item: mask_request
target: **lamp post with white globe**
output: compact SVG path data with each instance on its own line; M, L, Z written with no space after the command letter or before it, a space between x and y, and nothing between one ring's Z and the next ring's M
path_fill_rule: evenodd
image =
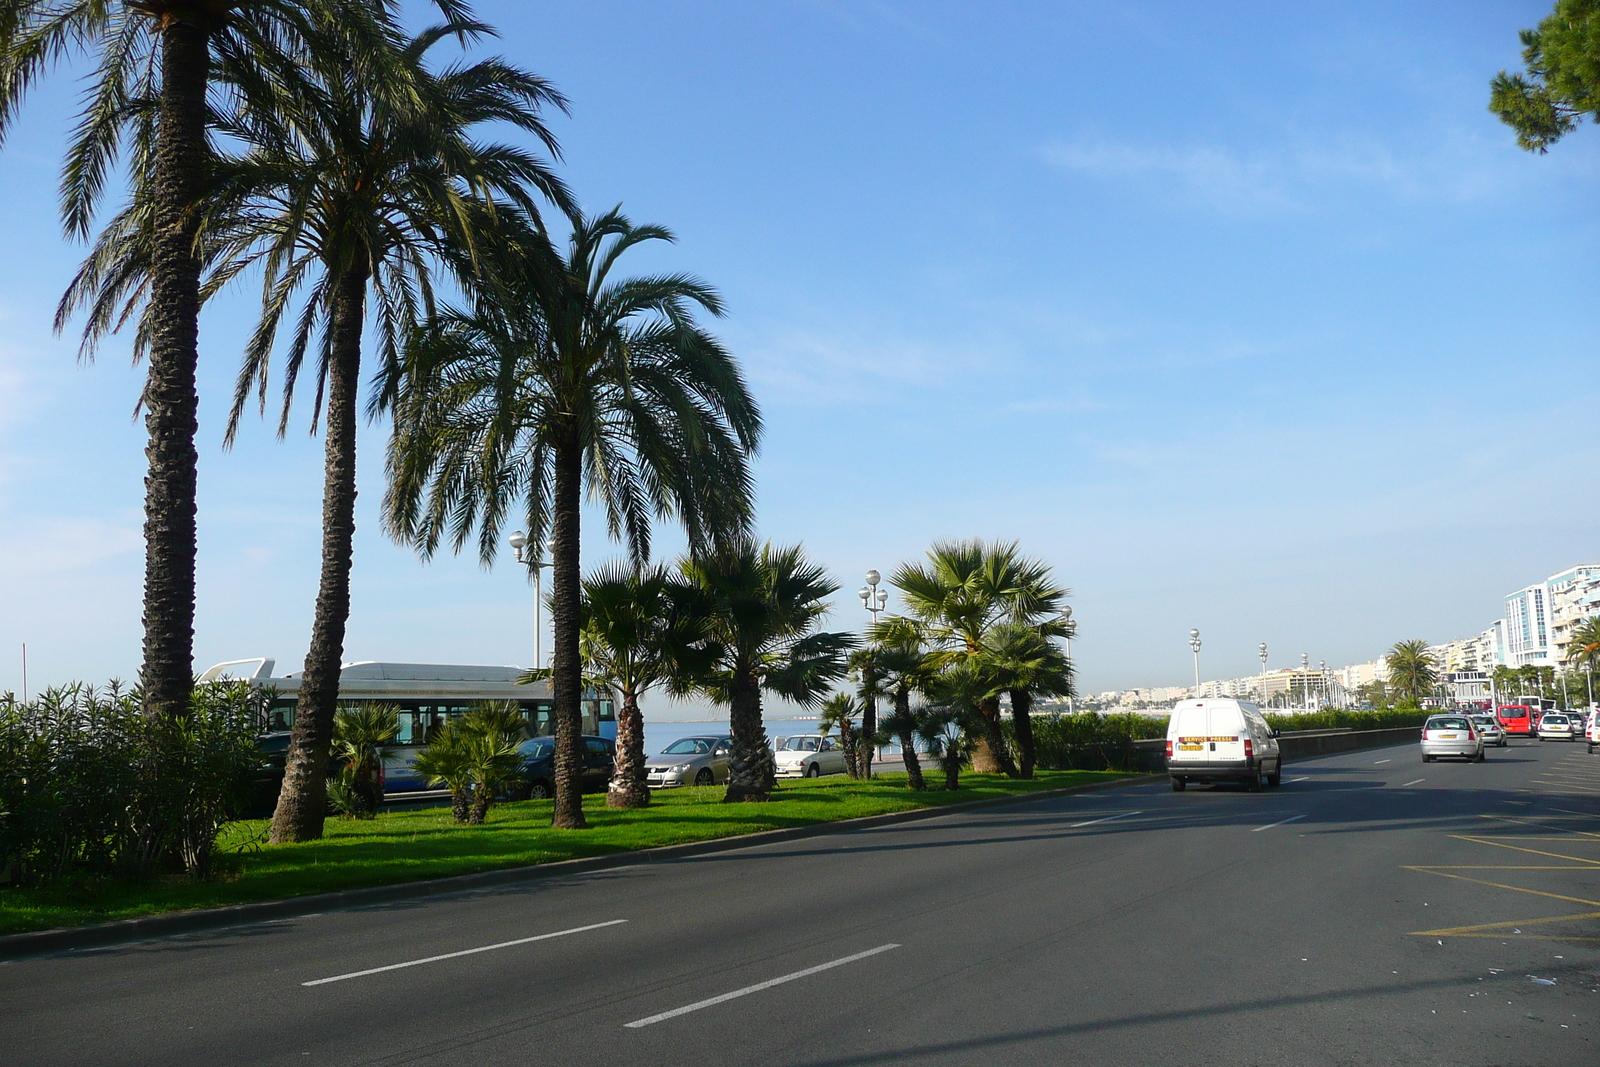
M541 626L542 596L541 573L545 564L542 557L523 531L517 529L508 537L508 542L515 552L517 561L528 567L531 573L535 591L534 604L534 657L533 670L542 669Z
M862 714L862 734L861 749L866 755L859 760L861 777L870 780L874 757L882 754L877 752L870 739L877 732L876 697L873 685L867 685ZM888 597L887 590L880 588L881 574L876 568L869 570L864 577L866 584L857 592L864 608L871 615L871 626L876 627L879 613L884 610ZM863 666L863 672L871 669Z
M1261 704L1267 706L1267 676L1268 648L1267 643L1263 642L1258 645L1258 652L1262 665Z
M1070 669L1074 667L1071 658L1071 641L1072 629L1071 622L1073 614L1071 606L1064 606L1060 615L1066 631L1064 639L1065 645L1065 655ZM1075 713L1072 693L1069 691L1067 698L1068 702L1069 715ZM1075 675L1075 668L1072 673Z
M1195 697L1200 698L1200 675L1198 665L1198 654L1202 646L1198 629L1194 628L1190 632L1190 646L1193 653L1194 659Z

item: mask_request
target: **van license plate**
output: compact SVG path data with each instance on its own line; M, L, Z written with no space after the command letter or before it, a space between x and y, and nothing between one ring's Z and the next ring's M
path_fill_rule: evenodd
M1203 751L1203 746L1199 744L1184 744L1179 746L1180 751Z

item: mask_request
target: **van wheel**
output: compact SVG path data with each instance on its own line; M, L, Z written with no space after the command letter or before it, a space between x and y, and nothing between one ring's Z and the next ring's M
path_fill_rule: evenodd
M1275 788L1281 786L1281 759L1280 759L1269 776L1267 780L1268 785Z
M1180 792L1185 790L1187 782L1183 779L1174 777L1171 780L1171 787L1174 792Z
M1250 792L1257 793L1262 792L1262 777L1258 769L1248 780L1247 784Z

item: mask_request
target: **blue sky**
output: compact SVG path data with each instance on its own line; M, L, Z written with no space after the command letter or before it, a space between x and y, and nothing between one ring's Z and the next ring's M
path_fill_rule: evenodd
M745 364L769 423L758 467L762 532L806 545L844 584L834 625L858 627L860 574L917 556L938 537L1016 538L1074 590L1080 682L1087 691L1188 681L1188 628L1201 628L1207 677L1253 673L1263 639L1277 664L1369 660L1398 639L1466 637L1499 617L1504 593L1596 555L1595 404L1598 131L1584 128L1542 158L1523 153L1485 107L1490 76L1519 62L1516 32L1546 14L1549 3L1342 4L479 3L505 36L495 50L552 78L573 100L573 117L557 121L569 181L591 210L614 205L677 230L679 244L638 258L636 270L689 269L721 288L731 312L717 327ZM61 146L81 89L60 75L33 95L0 163L0 689L21 687L19 644L29 643L31 684L134 675L138 661L143 429L129 418L140 378L117 339L89 367L75 363L75 337L51 335L51 311L83 251L61 239L54 198ZM203 319L198 665L257 654L297 669L306 644L316 580L321 455L302 410L286 442L252 421L231 453L219 447L226 401L256 294L248 285L216 302ZM365 426L348 658L520 663L531 659L530 591L515 567L442 557L425 566L377 530L384 426ZM595 564L615 552L592 523L585 558Z

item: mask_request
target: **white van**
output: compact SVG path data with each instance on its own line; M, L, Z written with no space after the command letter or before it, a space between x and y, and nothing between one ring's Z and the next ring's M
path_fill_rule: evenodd
M1182 791L1189 782L1243 781L1254 791L1260 790L1263 779L1274 788L1281 782L1281 760L1277 735L1253 703L1232 699L1199 699L1180 701L1172 708L1166 740L1166 761L1173 791Z

